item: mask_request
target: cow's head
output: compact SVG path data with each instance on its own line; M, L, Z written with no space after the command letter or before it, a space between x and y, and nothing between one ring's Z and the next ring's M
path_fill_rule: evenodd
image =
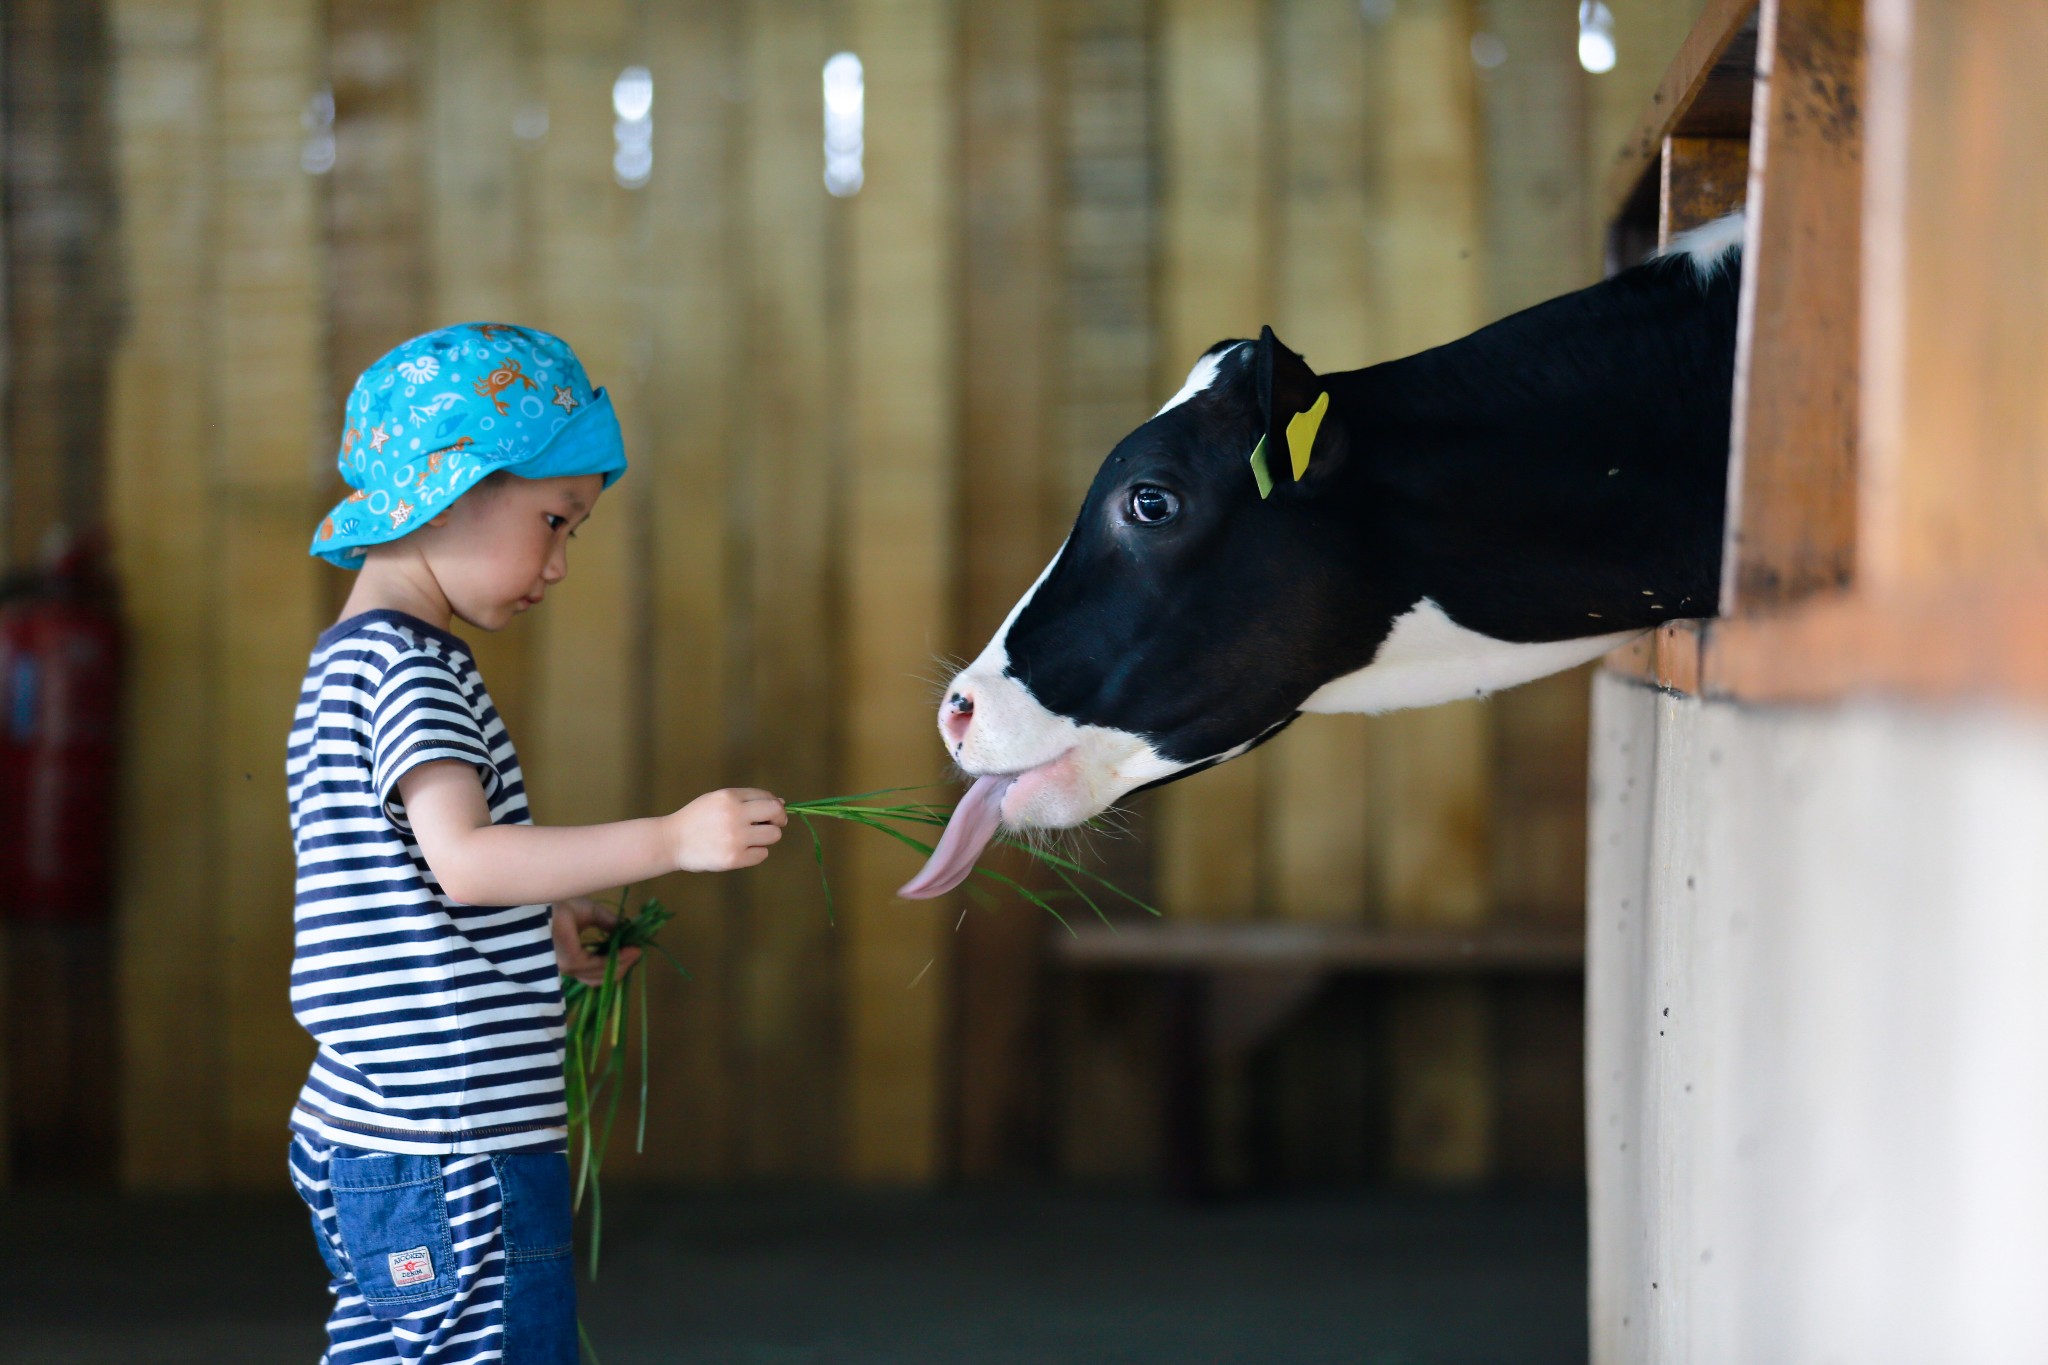
M1135 790L1175 779L1239 755L1284 727L1318 686L1363 664L1405 601L1373 600L1370 544L1356 518L1351 431L1328 412L1324 382L1267 329L1258 341L1223 341L1200 358L1179 394L1116 446L1102 464L1066 542L979 657L951 682L940 705L939 728L947 752L975 781L929 867L903 891L912 896L940 895L966 877L995 828L1061 828L1081 824Z

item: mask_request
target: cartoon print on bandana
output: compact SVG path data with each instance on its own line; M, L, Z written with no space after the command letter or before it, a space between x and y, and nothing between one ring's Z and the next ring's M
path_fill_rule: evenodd
M475 389L478 394L490 400L500 415L508 414L508 405L498 396L514 383L518 383L531 392L539 387L535 381L524 373L517 359L509 359L485 377L476 381Z
M492 472L537 462L550 472L602 472L608 483L624 471L624 454L608 396L593 387L572 350L556 336L508 324L478 321L444 328L404 342L363 373L345 405L336 467L350 490L316 529L311 552L345 568L359 567L366 546L391 541L413 532Z

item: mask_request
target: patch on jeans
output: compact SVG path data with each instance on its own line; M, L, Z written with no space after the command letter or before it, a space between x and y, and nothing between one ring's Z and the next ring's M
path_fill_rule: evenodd
M391 1277L395 1286L402 1287L430 1281L435 1277L428 1248L421 1246L410 1250L389 1254L388 1260Z

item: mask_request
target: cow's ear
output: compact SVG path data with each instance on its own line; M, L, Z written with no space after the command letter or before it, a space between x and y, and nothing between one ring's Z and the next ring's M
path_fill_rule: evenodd
M1275 488L1296 484L1311 486L1329 475L1341 457L1341 435L1337 424L1326 421L1330 400L1326 387L1304 359L1281 342L1269 326L1262 329L1254 362L1258 400L1261 408L1263 435L1252 455L1253 470L1263 498Z

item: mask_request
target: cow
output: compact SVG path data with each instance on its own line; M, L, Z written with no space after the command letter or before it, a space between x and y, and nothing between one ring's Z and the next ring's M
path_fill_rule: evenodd
M1319 375L1266 327L1257 340L1224 340L1200 357L1178 393L1106 455L1065 542L976 658L944 690L937 727L950 759L972 781L926 867L898 893L911 899L944 895L966 878L996 829L1060 829L1085 823L1127 795L1192 775L1249 752L1303 713L1380 712L1481 696L1586 662L1668 619L1713 615L1720 580L1743 223L1739 213L1681 235L1664 254L1428 352L1357 370Z

